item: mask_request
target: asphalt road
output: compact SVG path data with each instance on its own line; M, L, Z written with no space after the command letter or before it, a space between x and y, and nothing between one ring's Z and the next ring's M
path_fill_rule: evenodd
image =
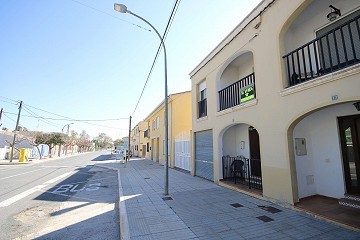
M113 171L95 166L96 163L100 163L109 159L109 152L97 152L77 155L61 159L54 159L36 163L17 165L0 165L0 239L119 239L118 204L118 196L117 173Z

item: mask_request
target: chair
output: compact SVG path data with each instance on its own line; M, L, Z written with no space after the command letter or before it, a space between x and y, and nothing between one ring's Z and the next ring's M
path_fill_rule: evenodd
M239 159L235 159L232 163L231 165L232 171L234 175L234 182L236 185L236 181L237 175L240 175L241 178L245 177L243 176L244 170L244 163L243 161Z

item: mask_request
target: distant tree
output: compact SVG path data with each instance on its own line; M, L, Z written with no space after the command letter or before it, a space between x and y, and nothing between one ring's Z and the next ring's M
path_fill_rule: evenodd
M2 129L3 131L7 131L10 130L6 127L3 127Z
M79 135L79 136L76 141L76 143L79 148L80 152L87 151L88 151L93 144L92 145L92 141L90 141L90 138L89 133L88 135L84 129Z
M114 141L114 145L115 147L118 146L123 146L124 145L124 141L121 139L117 139Z
M28 129L26 127L18 126L17 131L28 131Z
M112 147L112 142L113 144L112 138L105 134L106 133L101 133L96 137L94 139L96 149L97 148L102 148L100 149Z
M44 140L45 138L45 144L49 146L50 157L51 157L51 153L53 148L57 145L63 144L65 143L64 138L64 134L60 133L45 133Z

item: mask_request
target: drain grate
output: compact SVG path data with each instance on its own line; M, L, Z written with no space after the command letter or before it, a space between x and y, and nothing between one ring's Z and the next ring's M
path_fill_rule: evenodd
M280 210L274 207L268 206L257 206L260 208L268 212L273 213L277 213L283 211L281 210Z
M258 219L264 222L268 222L273 221L275 220L271 218L264 215L263 216L255 217Z
M169 200L173 200L172 197L163 197L162 199L165 201Z
M143 179L150 179L150 177L146 177Z
M233 203L235 204L229 204L232 206L236 208L242 207L244 206L238 203Z

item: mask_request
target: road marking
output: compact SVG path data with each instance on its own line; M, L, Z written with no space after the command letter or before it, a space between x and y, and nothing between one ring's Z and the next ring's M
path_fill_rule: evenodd
M37 186L32 188L26 191L12 197L4 201L0 202L0 207L6 207L14 203L31 194L41 189L47 185L39 185Z
M57 182L57 181L70 175L77 172L78 171L73 171L66 173L52 179L44 183L47 184L51 184Z
M65 193L69 191L72 192L79 192L84 190L87 191L94 191L98 190L101 185L101 183L92 183L79 189L79 184L65 184L61 185L53 191L51 193L57 194L60 193Z
M36 186L23 192L8 199L1 202L0 203L0 207L6 207L18 201L39 190L40 190L45 187L49 184L53 183L67 176L76 172L77 171L72 171L67 173L66 173L52 179L48 181L41 185Z
M1 180L2 180L14 177L22 175L33 172L38 171L43 169L38 169L36 170L31 171L18 174L14 175L1 178L0 179Z

